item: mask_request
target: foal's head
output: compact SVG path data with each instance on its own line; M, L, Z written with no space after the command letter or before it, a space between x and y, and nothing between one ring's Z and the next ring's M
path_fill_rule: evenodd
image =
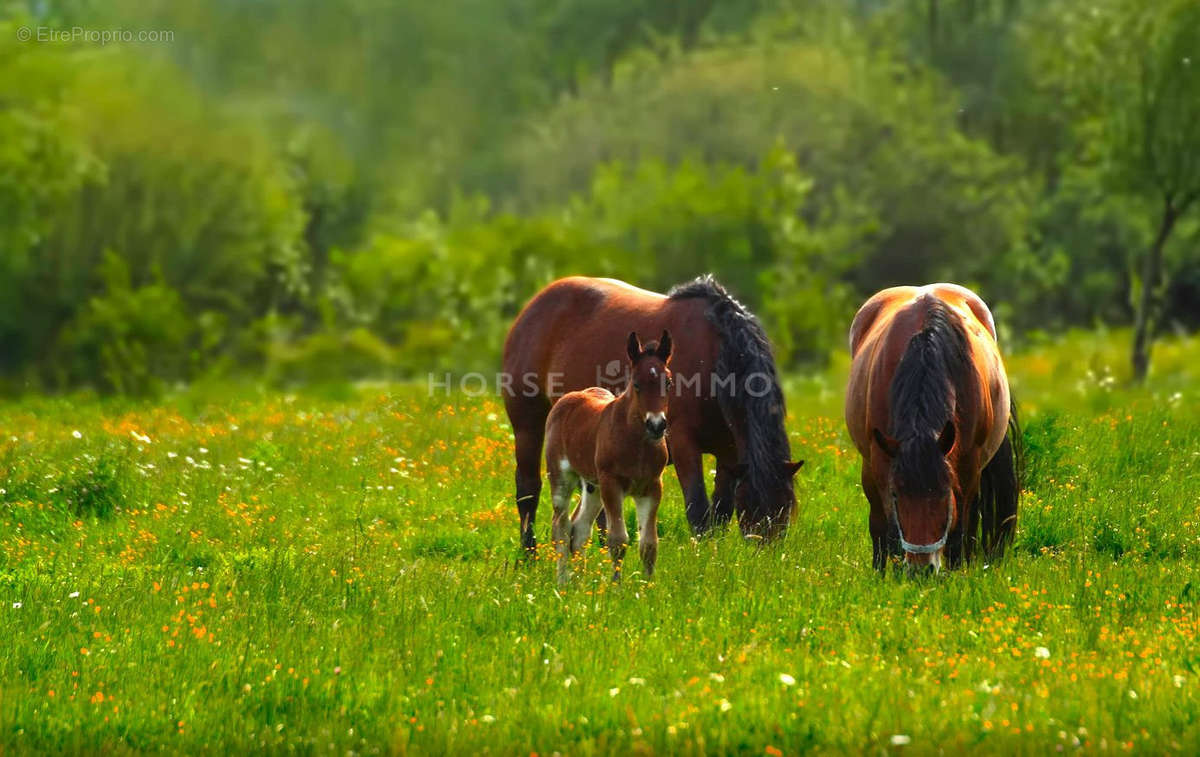
M652 441L662 440L667 428L667 411L669 391L673 382L668 365L672 348L671 337L665 329L659 342L641 343L635 331L630 333L627 346L627 352L631 364L630 385L626 391L631 392L637 417L643 420L647 436Z

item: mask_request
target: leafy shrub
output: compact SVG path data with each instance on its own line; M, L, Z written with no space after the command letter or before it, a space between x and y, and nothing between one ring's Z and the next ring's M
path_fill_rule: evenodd
M864 39L840 39L835 47L818 33L771 45L722 47L638 66L611 87L590 89L546 115L545 125L519 143L511 154L523 196L534 207L583 190L602 166L615 160L633 164L652 156L672 166L698 160L707 165L757 166L780 139L795 155L797 168L813 185L801 219L812 228L840 220L838 213L848 197L872 219L870 245L827 250L828 254L858 254L858 265L843 268L846 281L862 294L887 286L944 279L987 282L996 279L997 264L1024 248L1033 190L1019 161L996 153L986 142L966 136L957 127L956 95L940 78L923 69L906 66L885 49L872 49ZM693 256L721 255L706 249L692 249Z
M272 347L268 358L267 375L273 381L283 383L309 382L319 384L368 377L387 377L391 372L395 361L393 349L365 328L355 328L343 332L326 330L307 336L294 343L279 343Z
M93 383L105 390L119 393L146 394L158 391L164 380L178 380L186 377L194 327L177 292L162 282L136 287L132 283L128 265L119 255L108 252L100 271L106 287L104 294L91 299L60 336L59 348L66 357L67 383Z
M73 460L69 468L63 472L52 495L52 500L60 507L78 517L106 518L112 515L126 503L127 471L124 462L107 454L96 456L85 454Z

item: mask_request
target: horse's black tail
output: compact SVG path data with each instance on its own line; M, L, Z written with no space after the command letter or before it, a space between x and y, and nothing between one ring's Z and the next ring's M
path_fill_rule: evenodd
M982 541L986 559L997 559L1002 555L1014 537L1022 479L1023 459L1022 439L1015 402L1010 407L1008 430L1001 445L991 460L983 469L976 503L980 510L982 531Z

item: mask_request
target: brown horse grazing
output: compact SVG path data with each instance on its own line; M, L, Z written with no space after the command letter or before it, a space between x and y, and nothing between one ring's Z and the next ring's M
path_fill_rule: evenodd
M980 529L986 554L999 557L1014 532L1020 487L1017 472L1019 433L991 313L978 295L956 284L935 284L923 287L893 287L877 293L860 308L850 330L851 367L845 411L848 430L863 460L862 487L869 502L874 568L884 572L889 555L903 554L906 563L940 568L944 556L952 568L971 558Z
M633 497L637 508L639 551L647 578L653 575L657 553L657 512L662 493L661 476L669 458L666 443L668 396L672 381L668 364L672 347L669 333L664 331L661 340L642 346L635 331L629 335L627 346L632 382L616 397L607 389L594 387L564 395L552 408L547 418L545 452L553 508L552 535L559 553L558 581L565 584L569 569L569 557L577 552L587 539L602 504L609 527L607 542L614 568L614 580L618 580L628 538L621 507L626 494ZM576 489L581 491L580 504L573 517L567 517L571 496Z
M597 385L623 388L621 344L628 329L647 334L666 330L687 337L676 347L672 362L675 377L668 447L684 496L689 524L696 535L730 519L736 509L743 534L769 538L782 532L795 505L789 445L784 426L785 408L769 343L758 321L709 276L675 288L666 296L610 279L570 277L549 284L526 305L511 327L505 344L501 392L514 433L516 460L516 494L522 544L530 552L536 551L535 522L541 487L540 464L546 416L552 404L566 392ZM715 454L718 464L711 507L703 478L702 454ZM732 472L739 463L745 463L745 476L737 480Z

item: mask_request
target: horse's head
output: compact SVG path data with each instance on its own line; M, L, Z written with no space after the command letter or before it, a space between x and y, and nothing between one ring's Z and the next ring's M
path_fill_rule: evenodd
M886 436L877 428L873 429L873 437L883 456L873 456L872 472L884 498L884 508L898 532L906 562L911 566L930 566L936 570L940 568L947 540L958 519L958 504L954 493L955 475L950 459L956 435L954 423L951 419L937 436L918 436L899 440Z
M659 342L641 343L636 332L631 332L628 339L627 351L631 366L629 390L633 391L633 400L636 414L644 423L647 436L651 441L659 441L664 437L667 427L668 396L673 380L668 366L672 349L671 337L665 329Z
M804 460L794 461L782 460L769 465L771 470L752 471L746 463L739 463L726 471L733 481L734 503L743 536L748 539L770 541L780 536L785 532L796 505L793 477L804 464Z

